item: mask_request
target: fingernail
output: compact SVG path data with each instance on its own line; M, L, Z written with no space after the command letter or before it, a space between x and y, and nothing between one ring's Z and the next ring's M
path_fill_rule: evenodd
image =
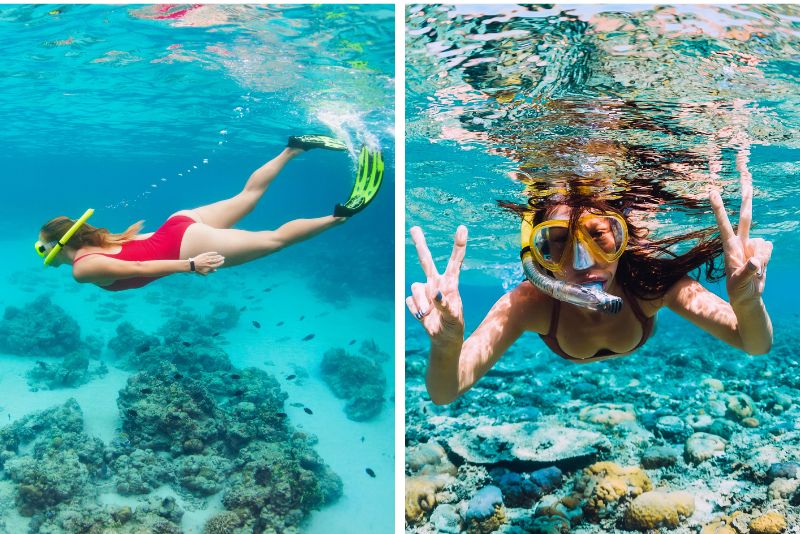
M435 297L435 299L437 302L441 302L443 297L443 296L441 292L442 291L438 291Z
M422 316L420 312L417 312L414 314L416 319L420 320Z
M420 309L420 315L422 316L426 316L428 313L429 312L425 309Z

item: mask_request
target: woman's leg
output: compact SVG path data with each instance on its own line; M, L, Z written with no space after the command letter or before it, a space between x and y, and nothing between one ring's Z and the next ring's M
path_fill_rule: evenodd
M266 190L288 161L304 151L299 149L286 147L282 153L252 173L242 191L234 197L208 205L179 212L173 215L186 215L215 228L230 228L246 215L252 211Z
M224 229L214 228L205 224L194 224L188 227L181 243L180 259L186 259L205 252L217 252L225 257L224 268L242 264L278 251L286 247L310 238L332 227L345 222L346 218L325 216L312 219L297 219L286 223L274 231L249 231L234 229Z

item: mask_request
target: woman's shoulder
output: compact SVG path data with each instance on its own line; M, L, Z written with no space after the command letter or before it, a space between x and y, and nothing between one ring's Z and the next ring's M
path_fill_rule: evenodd
M548 330L554 301L552 297L543 292L527 281L523 281L507 294L509 301L509 313L525 330L544 334Z

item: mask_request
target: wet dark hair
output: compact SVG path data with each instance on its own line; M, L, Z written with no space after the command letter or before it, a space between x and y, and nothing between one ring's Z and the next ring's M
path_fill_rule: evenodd
M101 247L117 245L130 241L138 234L143 225L143 221L139 221L118 234L109 232L106 228L100 228L84 223L70 239L66 246L76 249L86 246L96 246ZM76 221L64 216L59 216L49 221L42 226L40 232L46 242L59 240L72 226Z
M694 274L698 280L704 268L707 281L716 281L725 277L724 268L715 262L723 253L722 242L715 226L654 240L648 240L649 229L634 225L629 215L635 211L654 211L653 201L659 199L663 201L668 199L686 209L701 207L701 202L652 188L644 196L642 190L635 192L618 192L615 198L605 198L587 191L588 187L584 180L576 180L558 193L530 196L526 205L507 201L498 201L499 206L522 217L533 214L533 225L541 223L556 206L565 205L571 208L569 226L574 229L580 216L585 209L591 212L615 212L622 216L627 223L629 235L628 246L620 258L616 276L622 286L631 294L638 298L647 300L660 298L677 282L686 275ZM699 241L687 251L679 254L674 251L675 247L695 241Z

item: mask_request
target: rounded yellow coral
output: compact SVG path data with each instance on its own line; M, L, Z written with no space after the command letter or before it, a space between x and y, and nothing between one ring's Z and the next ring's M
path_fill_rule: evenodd
M694 495L686 492L672 492L650 491L641 495L632 501L624 516L624 521L627 528L641 530L654 529L664 527L674 528L680 525L681 521L695 512Z

